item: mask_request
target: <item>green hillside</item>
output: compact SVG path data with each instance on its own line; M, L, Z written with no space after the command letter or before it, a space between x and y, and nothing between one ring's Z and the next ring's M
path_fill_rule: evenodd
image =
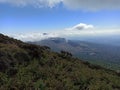
M108 45L100 44L89 42L77 40L67 40L64 38L47 38L49 39L39 40L41 41L27 42L29 43L38 45L42 45L49 46L51 49L52 50L56 52L60 52L62 50L72 53L72 55L78 58L96 65L99 65L106 68L117 71L120 71L120 47L116 46Z
M24 43L20 41L10 38L1 34L0 35L0 90L120 90L120 74L110 70L103 68L99 66L92 65L87 62L72 57L71 53L61 51L61 53L52 52L49 47L44 46L40 46Z

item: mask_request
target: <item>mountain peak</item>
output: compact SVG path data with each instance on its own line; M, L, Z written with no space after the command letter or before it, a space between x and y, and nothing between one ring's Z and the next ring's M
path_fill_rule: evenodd
M47 39L56 43L61 43L66 42L66 39L64 38L57 37L55 38L49 38Z

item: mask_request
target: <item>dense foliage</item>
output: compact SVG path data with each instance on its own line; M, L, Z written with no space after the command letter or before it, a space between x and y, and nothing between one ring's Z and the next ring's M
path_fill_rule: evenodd
M84 62L76 58L72 57L71 53L65 52L66 51L61 51L61 53L56 53L51 51L49 47L44 46L40 46L29 44L24 43L20 41L10 38L1 34L0 35L0 90L120 90L120 74L110 70L105 69L99 66L92 65L87 62Z

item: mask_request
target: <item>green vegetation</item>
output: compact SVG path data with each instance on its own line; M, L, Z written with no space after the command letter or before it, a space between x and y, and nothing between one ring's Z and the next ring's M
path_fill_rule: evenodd
M62 50L61 53L56 53L51 51L49 47L44 46L40 46L29 44L24 43L20 41L10 38L1 34L0 35L0 90L120 90L120 74L110 70L103 68L99 66L91 65L90 63L82 61L76 58L73 58L71 54Z

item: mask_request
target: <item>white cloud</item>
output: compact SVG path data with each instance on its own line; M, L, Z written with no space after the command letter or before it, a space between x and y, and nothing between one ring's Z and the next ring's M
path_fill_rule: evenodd
M12 35L9 34L8 36L18 39L24 41L38 41L50 38L53 37L51 38L58 37L62 37L67 38L74 37L72 38L77 37L88 37L97 36L95 37L103 36L116 35L120 35L120 30L111 29L103 30L97 29L95 30L74 30L76 31L72 30L64 30L57 32L53 32L45 34L44 33L40 33L36 32L38 33L33 33L19 34L10 34Z
M93 32L89 31L93 29L93 25L86 24L82 23L79 24L74 26L70 28L65 29L56 31L55 32L43 33L35 32L37 33L32 33L18 34L12 34L8 36L10 36L23 41L37 41L49 38L54 37L67 37L79 35L87 35Z
M32 33L20 34L16 34L12 35L14 34L10 35L10 36L23 41L37 41L45 39L52 37L67 37L71 36L84 34L85 36L86 32L89 32L90 34L90 30L94 28L94 26L92 25L81 23L79 24L74 26L70 28L65 29L56 31L55 32L45 33L38 33L40 32ZM80 32L82 31L87 31L85 32Z
M95 27L92 25L81 23L79 24L78 24L70 28L67 28L67 30L81 30L92 29Z
M32 33L18 34L12 34L8 36L10 36L23 41L37 41L45 39L52 37L58 37L57 33L45 33L47 34L43 33L35 32L37 33Z
M18 6L24 6L31 5L35 7L50 7L50 8L54 7L62 2L64 6L70 9L77 9L87 11L95 11L105 9L111 10L112 9L120 9L120 0L0 0L0 3L7 3Z
M32 33L16 34L12 34L10 35L9 33L9 37L10 36L23 41L37 41L53 37L62 37L66 38L79 36L78 37L84 36L84 37L99 36L115 35L119 35L120 33L120 29L108 29L110 28L106 29L108 28L105 29L95 28L93 25L81 23L80 24L73 26L73 27L61 30L53 31L55 32L41 33L38 32Z
M55 6L62 1L60 0L0 0L0 3L7 3L18 6L25 6L30 5L36 7L50 7L51 8Z
M95 11L105 9L111 10L112 9L120 9L120 0L63 0L64 5L71 9L78 9L86 11Z

